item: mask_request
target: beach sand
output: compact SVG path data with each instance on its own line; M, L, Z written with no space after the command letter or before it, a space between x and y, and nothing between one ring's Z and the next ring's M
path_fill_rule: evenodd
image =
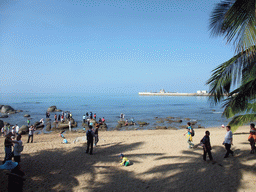
M250 146L247 140L248 136L249 126L238 128L234 135L233 148L235 156L224 159L225 150L222 144L226 131L224 128L209 128L210 134L213 158L217 162L213 164L209 161L204 162L202 158L203 149L200 147L193 149L188 149L188 145L184 136L185 130L148 130L126 131L117 131L99 132L100 140L92 155L85 154L86 142L81 140L73 144L73 142L76 138L85 136L85 133L71 133L65 135L69 143L67 144L61 144L62 140L57 133L37 135L34 136L34 143L26 143L27 135L23 135L24 150L22 153L22 169L26 174L23 190L26 191L219 191L255 191L256 183L256 154L249 154L250 150ZM0 170L0 191L5 191L7 182L6 171ZM132 165L125 167L120 166L118 155L122 152L132 163ZM196 134L192 141L197 145L204 135L206 129L195 129ZM4 159L4 147L0 147L0 159ZM4 144L4 138L0 138L0 143Z

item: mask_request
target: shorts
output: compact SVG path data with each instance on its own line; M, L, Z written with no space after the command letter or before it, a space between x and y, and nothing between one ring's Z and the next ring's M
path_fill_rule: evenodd
M124 164L124 166L128 166L130 164L129 161L126 161Z
M256 143L256 135L254 135L250 134L248 138L248 140L252 139L253 138Z
M20 156L14 156L14 161L16 162L20 162Z
M187 141L192 141L192 135L191 134L188 134L186 135Z

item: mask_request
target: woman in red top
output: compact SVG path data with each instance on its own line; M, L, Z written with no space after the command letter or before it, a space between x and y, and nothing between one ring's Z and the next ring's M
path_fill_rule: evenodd
M250 153L253 154L254 153L256 149L255 145L256 139L256 133L255 124L251 123L253 124L250 124L250 134L248 138L248 142L249 141L251 146L251 150Z

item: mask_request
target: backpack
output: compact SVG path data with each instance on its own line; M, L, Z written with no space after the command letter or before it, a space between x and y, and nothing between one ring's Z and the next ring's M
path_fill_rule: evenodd
M19 152L19 153L23 151L24 147L24 146L19 144L17 147L17 152Z
M195 132L193 128L191 126L191 132L192 130L191 134L192 138L195 134Z
M87 140L93 140L93 137L92 132L93 131L89 130L87 132Z

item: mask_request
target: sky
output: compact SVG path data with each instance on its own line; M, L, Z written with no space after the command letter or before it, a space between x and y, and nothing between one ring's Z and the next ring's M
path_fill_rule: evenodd
M231 46L227 44L223 37L212 37L209 28L209 21L211 13L214 7L221 0L209 0L205 1L199 0L0 0L0 64L1 68L0 83L0 92L5 93L119 93L136 93L142 91L158 91L162 88L170 92L195 92L199 90L210 90L206 83L209 78L213 69L233 56L234 52Z

